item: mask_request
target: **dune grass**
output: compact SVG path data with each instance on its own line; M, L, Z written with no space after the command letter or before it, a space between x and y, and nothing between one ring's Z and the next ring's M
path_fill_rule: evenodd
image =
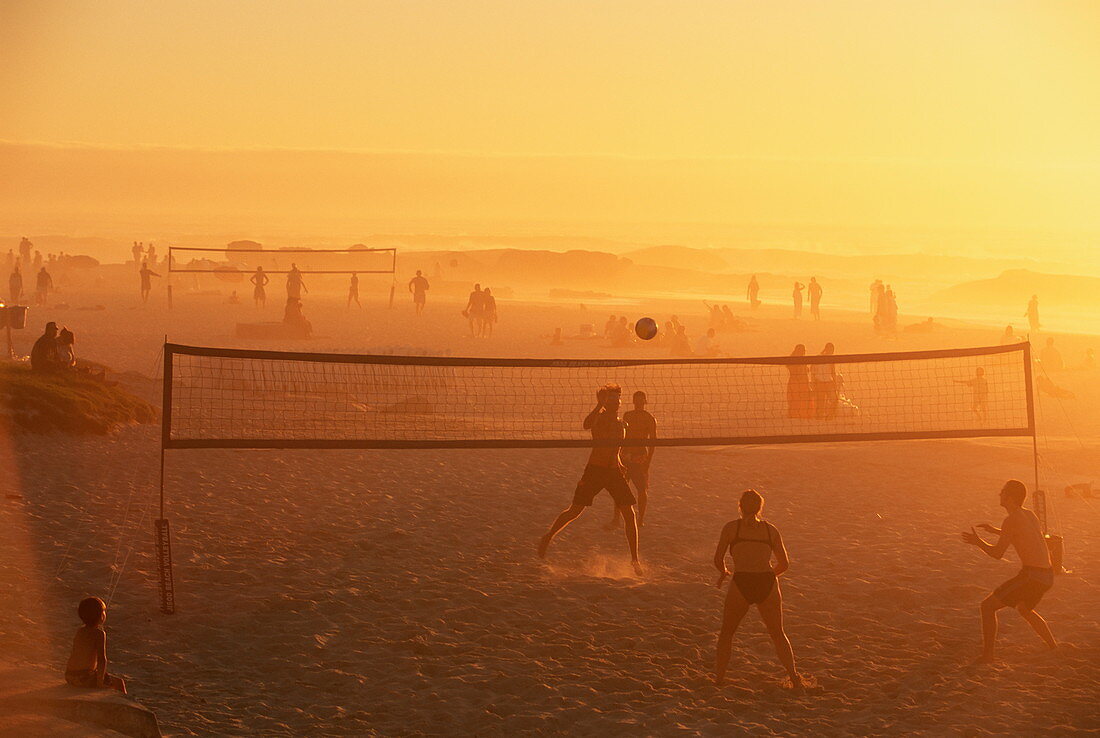
M42 373L32 371L26 363L1 363L0 368L0 415L8 420L12 428L37 433L58 432L79 435L106 435L122 426L155 422L159 414L155 407L117 387L83 373L75 372Z

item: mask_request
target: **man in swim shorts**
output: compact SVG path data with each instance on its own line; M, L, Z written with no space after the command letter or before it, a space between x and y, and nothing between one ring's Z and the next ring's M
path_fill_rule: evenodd
M640 528L643 524L647 506L650 464L655 450L655 446L624 446L620 451L620 457L624 465L627 478L633 485L637 494L637 523ZM644 391L636 391L633 395L634 409L624 413L622 418L626 426L626 439L643 439L656 438L656 423L652 414L646 410L647 396ZM620 509L616 504L613 510L611 521L605 527L609 530L613 529L621 516Z
M545 558L547 548L556 535L591 506L596 495L606 488L624 520L624 527L634 569L640 576L642 572L638 552L638 531L634 505L636 501L630 490L619 455L619 444L625 435L625 425L618 417L622 389L616 384L609 384L597 391L597 406L584 418L583 427L591 431L594 445L581 478L576 487L571 505L558 516L547 533L541 539L538 548L539 558Z
M997 587L981 604L983 651L977 663L991 663L994 658L994 647L998 629L997 614L1000 608L1014 607L1050 649L1055 649L1057 644L1046 622L1034 609L1053 583L1053 571L1049 553L1039 520L1033 511L1023 507L1026 496L1026 487L1019 480L1008 480L1000 491L1000 504L1008 513L1000 529L987 523L978 527L1000 537L996 543L985 542L973 528L961 534L963 541L979 548L992 558L1000 560L1010 545L1015 549L1021 561L1022 569L1017 575Z

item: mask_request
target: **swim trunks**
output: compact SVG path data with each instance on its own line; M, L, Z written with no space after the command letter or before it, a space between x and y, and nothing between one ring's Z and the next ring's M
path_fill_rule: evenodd
M618 467L607 467L588 464L585 468L581 478L576 488L573 500L573 505L591 506L595 497L601 491L605 489L609 492L616 506L622 507L632 505L636 502L623 473Z
M1024 566L1019 573L996 588L993 593L1003 604L1013 607L1023 606L1028 609L1033 609L1053 584L1053 572L1051 568Z
M624 449L619 453L626 469L626 475L629 480L634 483L637 488L642 489L648 487L650 459L647 452L643 449L633 449L630 451Z

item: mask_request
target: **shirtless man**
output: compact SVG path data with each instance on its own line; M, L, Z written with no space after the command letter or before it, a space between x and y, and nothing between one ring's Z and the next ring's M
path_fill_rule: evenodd
M417 270L415 275L410 281L408 287L413 296L416 316L421 316L426 303L426 292L429 288L428 280L423 276L421 270Z
M953 380L958 384L963 384L969 386L972 390L972 410L980 422L984 422L988 403L988 383L984 375L984 368L978 367L973 378L966 380Z
M160 275L149 268L147 263L143 263L139 271L140 279L140 287L141 297L143 304L147 302L151 289L151 276L159 277Z
M1026 487L1019 480L1008 480L1000 491L1000 504L1008 513L1000 528L985 523L977 527L1000 537L996 543L985 542L972 528L961 535L963 541L979 548L992 558L1000 560L1010 545L1015 549L1021 561L1022 569L1017 575L996 588L981 604L983 652L977 663L991 663L994 658L994 647L998 629L997 612L1004 607L1014 607L1050 649L1056 649L1057 644L1046 622L1034 609L1040 600L1053 584L1053 571L1049 553L1038 518L1033 511L1022 507L1026 497Z
M637 514L637 524L640 528L644 523L644 517L646 512L650 465L655 450L655 446L626 446L621 449L620 456L624 464L628 480L632 482L637 492L638 505ZM647 397L644 391L636 391L633 395L634 409L624 413L622 419L626 426L626 439L641 439L656 438L656 423L653 415L646 410ZM604 527L608 530L613 529L621 515L620 506L614 505L611 521Z
M626 536L635 572L641 576L642 570L638 553L638 530L634 507L635 499L630 490L619 455L619 447L615 442L623 440L625 433L624 423L618 417L622 389L616 384L608 384L597 391L597 405L584 419L583 428L591 430L593 441L610 441L610 445L597 445L593 447L569 508L560 513L548 531L539 541L538 552L540 558L545 558L548 546L558 533L583 513L585 508L591 506L595 497L600 491L607 489L623 517Z

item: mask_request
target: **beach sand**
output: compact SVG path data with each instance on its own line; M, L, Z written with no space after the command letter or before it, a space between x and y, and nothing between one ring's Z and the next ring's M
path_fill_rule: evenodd
M583 450L435 451L170 451L167 512L173 527L177 615L159 615L153 567L159 428L143 426L106 438L0 437L4 469L0 548L0 645L13 662L63 668L81 596L110 598L109 645L112 668L129 678L132 694L157 713L164 731L177 734L540 734L1027 735L1100 732L1096 695L1100 677L1100 501L1052 495L1052 523L1066 538L1067 568L1040 607L1063 646L1050 654L1013 611L1002 612L1000 663L970 666L979 651L978 603L992 587L1016 573L1016 561L995 562L959 540L959 532L979 522L1000 522L996 491L1009 476L1032 483L1030 438L659 450L654 460L650 509L642 533L643 578L632 574L622 533L602 530L611 509L606 495L555 541L545 563L534 556L537 539L569 500L586 458ZM419 323L405 300L391 313L375 302L349 314L335 298L306 305L319 337L309 342L247 343L232 339L233 322L254 316L251 306L224 306L224 296L179 296L172 314L118 300L106 310L51 315L77 331L79 355L154 378L162 340L303 350L449 352L453 355L606 356L622 353L594 340L550 348L543 334L589 322L598 326L625 308L503 304L496 338L465 339L458 304L433 302ZM736 515L737 496L750 486L766 496L765 516L783 532L793 563L782 583L788 632L810 689L789 690L762 625L752 611L737 634L728 685L716 689L709 680L724 593L715 589L711 559L721 526ZM873 336L863 315L838 314L817 325L789 320L782 308L768 307L752 319L755 331L723 339L737 355L787 354L794 342L837 341L839 353L996 343L997 331L960 324L891 342ZM1078 402L1042 404L1044 483L1053 487L1096 478L1100 446L1096 373L1064 372L1057 381L1079 393ZM694 337L705 325L699 309L684 303L626 307L631 318L680 312ZM156 399L160 384L129 376L127 386ZM1092 339L1059 336L1067 360ZM645 344L626 355L665 355Z

